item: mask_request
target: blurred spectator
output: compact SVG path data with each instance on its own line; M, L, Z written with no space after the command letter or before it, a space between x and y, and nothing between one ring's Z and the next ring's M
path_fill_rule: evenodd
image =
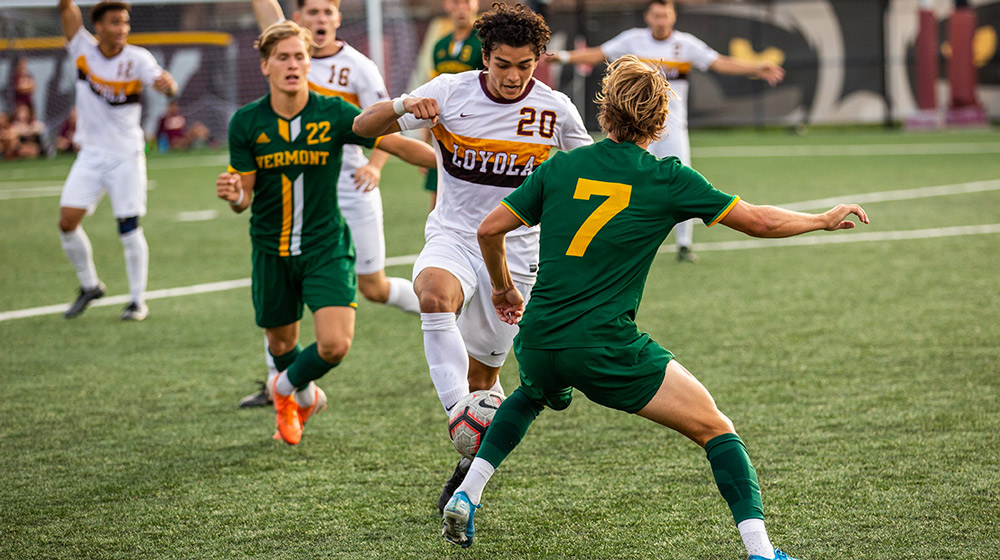
M79 150L79 146L74 140L76 130L77 116L77 111L75 106L70 112L67 118L61 126L58 135L56 142L56 146L59 153L77 153Z
M186 127L186 120L182 113L178 102L174 101L170 101L166 113L160 120L157 135L157 144L161 152L165 152L169 150L186 149L188 146L188 141Z
M24 57L20 57L17 61L15 69L11 75L11 88L14 94L13 104L15 107L22 104L33 110L33 101L32 97L36 86L34 78L30 73L27 67L28 60Z
M12 159L16 157L16 153L19 143L11 128L9 116L4 112L0 112L0 155L5 159Z
M201 149L206 147L209 145L211 138L211 133L209 128L200 121L196 121L192 124L188 136L190 149Z
M28 105L20 104L16 106L10 127L12 134L17 140L19 145L14 149L15 157L33 159L44 153L44 136L46 129L45 124L36 119L33 111Z

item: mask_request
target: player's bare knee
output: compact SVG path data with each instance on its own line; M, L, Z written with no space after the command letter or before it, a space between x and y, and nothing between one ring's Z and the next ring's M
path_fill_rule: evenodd
M364 298L370 301L378 303L387 303L389 296L389 285L388 281L380 282L374 279L366 280L359 277L359 282L358 287Z
M78 225L75 221L68 220L60 217L58 224L59 230L63 233L69 233L77 229Z
M429 290L424 290L418 295L421 313L435 313L456 312L457 306L449 296Z
M331 364L336 364L343 360L346 356L351 346L352 341L350 337L340 337L329 340L317 341L317 351L320 357L325 361Z
M726 416L716 409L712 416L704 418L701 426L697 433L692 435L692 439L703 447L712 439L718 436L729 433L736 433L735 428L731 420Z

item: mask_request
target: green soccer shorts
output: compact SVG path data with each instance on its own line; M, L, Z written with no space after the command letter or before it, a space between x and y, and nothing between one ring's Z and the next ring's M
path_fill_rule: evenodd
M300 321L303 314L303 304L308 305L312 312L324 307L357 307L356 297L357 279L355 272L355 258L353 254L333 255L333 248L319 250L308 254L284 257L264 252L254 248L252 252L252 295L257 325L264 328L274 328Z
M437 190L438 177L436 168L428 169L425 179L424 190L432 192L436 192Z
M572 401L574 388L579 389L591 400L604 406L633 414L648 404L662 384L667 365L675 356L644 333L635 341L625 346L552 349L525 348L519 335L514 342L514 350L519 366L521 385L531 398L556 410L566 409Z

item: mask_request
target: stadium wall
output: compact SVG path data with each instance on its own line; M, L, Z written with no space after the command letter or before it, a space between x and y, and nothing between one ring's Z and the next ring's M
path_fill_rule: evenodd
M691 77L690 120L692 127L717 126L824 124L864 124L901 121L916 110L914 56L919 0L774 0L751 2L708 2L680 3L677 28L697 35L719 52L740 58L771 59L786 66L787 79L776 88L742 78L696 73ZM267 91L252 44L257 32L249 2L166 2L135 4L133 11L133 42L147 47L181 84L179 102L190 123L198 119L208 125L218 139L224 139L226 122L235 109ZM9 80L17 58L24 56L37 83L33 99L41 120L56 131L72 105L74 72L63 47L56 8L6 7L0 9L0 83L6 89L0 99L0 110L10 111L13 95ZM424 35L440 12L439 1L382 0L386 83L393 96L422 81L425 75L418 62L421 44L434 39ZM549 21L554 33L550 49L568 48L575 44L597 45L627 28L642 25L643 1L597 2L558 0L549 5ZM977 99L990 119L1000 120L1000 60L996 40L1000 25L1000 0L970 1L978 20L974 46L978 78ZM575 99L591 129L597 128L592 101L602 68L594 68L588 77L573 69L554 66L543 70L546 79ZM363 0L343 0L344 21L338 35L363 52L369 51ZM939 103L947 104L947 18L952 8L951 0L934 0L934 10L940 26ZM144 127L151 133L167 105L163 97L153 93L145 97ZM88 29L90 10L83 8Z

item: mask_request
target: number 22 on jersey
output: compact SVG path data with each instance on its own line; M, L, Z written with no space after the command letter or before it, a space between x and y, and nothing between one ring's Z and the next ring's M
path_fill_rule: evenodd
M588 200L593 196L604 196L608 198L597 207L583 223L574 236L566 253L569 256L582 257L596 234L616 215L629 205L632 186L626 184L592 180L580 178L577 183L573 199Z

